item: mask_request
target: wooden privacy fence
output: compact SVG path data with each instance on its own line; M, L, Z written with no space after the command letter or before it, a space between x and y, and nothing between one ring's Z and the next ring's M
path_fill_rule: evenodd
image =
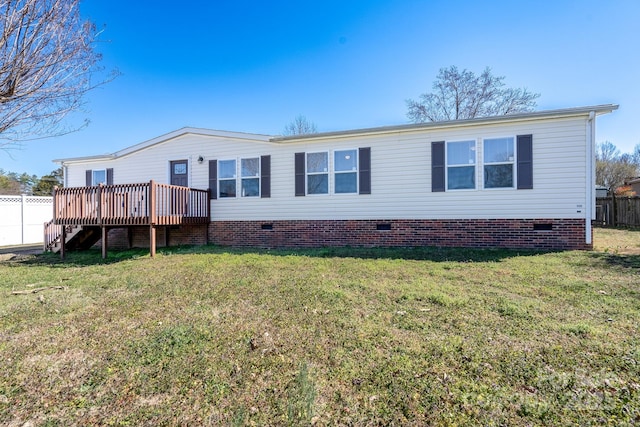
M146 183L84 187L62 188L54 190L54 223L60 225L91 225L95 226L203 224L209 222L209 194L207 190L200 190L184 187L150 182Z
M603 225L635 227L640 227L640 196L632 197L615 197L615 210L614 207L614 200L612 197L596 198L596 223Z

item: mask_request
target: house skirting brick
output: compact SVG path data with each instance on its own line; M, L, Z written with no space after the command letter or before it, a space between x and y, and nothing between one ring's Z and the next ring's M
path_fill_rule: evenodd
M207 224L201 225L163 226L156 227L156 243L157 247L185 245L203 245L207 243ZM149 248L150 239L149 226L131 226L127 227L110 228L108 232L108 249L114 249L141 248ZM101 242L99 240L93 248L101 248Z
M592 244L585 244L585 219L473 219L451 220L312 220L250 221L215 221L208 224L209 243L226 246L272 248L304 248L334 246L373 247L409 247L424 246L533 249L554 250L592 249Z

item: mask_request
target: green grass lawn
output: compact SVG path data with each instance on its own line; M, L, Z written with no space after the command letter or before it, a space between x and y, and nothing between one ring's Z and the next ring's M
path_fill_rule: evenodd
M71 253L64 263L55 255L32 256L0 262L0 424L20 426L29 421L34 425L400 425L632 425L640 422L640 254L620 250L622 241L638 248L640 231L597 230L595 252L576 251L553 253L456 249L373 250L369 249L322 249L302 252L233 250L219 247L168 248L152 260L146 251L111 252L105 261L98 252ZM15 295L11 292L52 286L37 293Z

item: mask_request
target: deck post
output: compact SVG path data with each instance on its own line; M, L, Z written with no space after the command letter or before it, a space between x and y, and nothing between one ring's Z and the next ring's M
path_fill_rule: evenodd
M60 242L61 246L60 253L61 259L65 259L65 252L66 232L66 226L62 224L61 229Z
M208 189L208 194L206 200L206 215L207 219L205 223L206 225L205 240L206 238L205 242L208 246L209 242L209 227L211 220L211 211L212 195L213 189Z
M149 189L149 207L150 211L149 214L150 236L150 256L155 258L156 250L156 231L155 224L157 220L156 217L156 189L154 180L151 179Z
M102 207L103 203L102 196L102 189L103 185L104 184L100 183L97 188L96 200L97 204L97 217L98 225L102 226Z
M151 257L155 257L156 251L156 228L154 225L150 225L150 255Z
M56 207L57 203L56 202L57 196L58 186L54 186L52 192L52 211L53 209L52 215L53 213L52 217L55 223L57 211Z
M101 229L102 251L102 258L105 259L107 258L107 254L108 236L108 231L106 227L102 225Z

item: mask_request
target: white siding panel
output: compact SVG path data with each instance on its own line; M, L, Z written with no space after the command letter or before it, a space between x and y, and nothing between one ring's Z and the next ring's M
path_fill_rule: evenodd
M254 198L218 199L212 201L212 220L344 219L386 219L541 218L584 218L586 209L586 117L537 120L516 124L495 124L461 128L437 129L368 136L338 136L322 141L267 143L198 135L185 135L111 161L70 163L67 170L68 184L72 186L85 186L85 169L114 168L114 183L148 182L151 178L163 184L169 181L169 160L189 160L189 186L206 190L208 186L208 161L214 159L245 158L271 154L271 198ZM482 138L523 135L533 134L534 190L500 189L431 193L431 141L478 140L478 156L482 155ZM327 195L294 197L294 153L299 152L329 151L331 164L333 149L371 147L371 195ZM483 175L480 163L476 165L477 181L480 185ZM196 159L204 156L204 162L200 165Z

